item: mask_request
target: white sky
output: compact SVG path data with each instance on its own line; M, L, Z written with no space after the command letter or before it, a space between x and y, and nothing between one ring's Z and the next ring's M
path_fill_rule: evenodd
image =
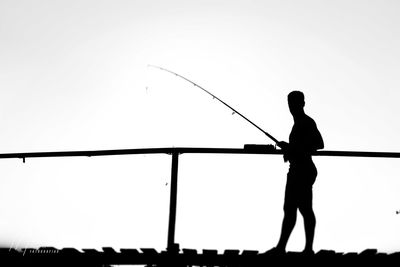
M278 139L287 140L292 124L286 101L287 93L294 89L304 91L306 98L306 113L315 118L328 150L400 151L397 137L400 133L398 96L400 63L399 3L395 1L80 1L2 1L0 9L0 152L53 151L182 146L197 147L241 147L247 143L272 143L261 132L195 87L167 73L146 67L148 63L159 65L177 72L200 84L236 108ZM0 244L26 246L48 245L58 247L153 247L164 250L167 239L170 163L169 155L135 156L96 158L28 159L26 165L17 160L0 160ZM212 155L182 155L180 159L178 209L176 241L186 248L245 249L265 250L275 245L279 236L287 165L278 156ZM400 250L400 217L394 213L400 209L398 159L382 159L315 157L319 173L314 189L317 222L315 249L332 249L344 251L359 251L370 247L389 252ZM304 242L302 219L298 215L298 223L288 245L288 250L302 250Z

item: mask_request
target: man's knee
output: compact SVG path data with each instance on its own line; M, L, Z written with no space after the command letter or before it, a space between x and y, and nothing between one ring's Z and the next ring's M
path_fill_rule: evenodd
M286 216L296 216L297 211L297 207L293 205L290 205L286 204L283 209L285 217Z
M309 206L300 206L299 209L300 212L305 219L311 218L310 219L316 218L315 217L315 215L311 205Z

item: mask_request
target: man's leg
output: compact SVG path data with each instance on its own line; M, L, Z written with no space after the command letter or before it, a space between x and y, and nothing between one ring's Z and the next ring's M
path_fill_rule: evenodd
M304 219L304 223L306 242L304 251L307 252L312 252L313 250L313 244L315 231L316 221L315 215L312 206L312 187L310 187L305 190L299 209Z
M282 225L281 233L280 238L278 244L276 248L281 251L285 251L288 240L295 225L297 216L297 210L295 209L287 209L289 210L285 210Z
M288 178L285 190L284 211L284 216L282 224L281 233L279 241L277 245L277 249L281 251L285 251L288 240L295 225L297 216L297 201L296 186L297 185L293 184L288 174Z

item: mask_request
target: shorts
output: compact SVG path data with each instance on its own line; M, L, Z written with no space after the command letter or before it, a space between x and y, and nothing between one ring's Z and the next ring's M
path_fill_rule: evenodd
M309 164L299 165L295 167L291 166L287 175L287 181L285 191L284 210L287 211L299 208L300 210L304 209L308 209L312 208L312 187L316 179L317 175L317 170L314 164Z

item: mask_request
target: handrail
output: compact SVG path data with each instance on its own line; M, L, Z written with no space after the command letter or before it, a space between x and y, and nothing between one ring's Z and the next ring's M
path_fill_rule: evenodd
M123 155L146 154L168 154L172 155L171 181L170 200L170 205L167 248L168 251L175 253L179 250L179 244L175 242L176 209L177 203L178 175L178 169L179 155L186 153L221 154L262 154L283 155L282 150L277 150L271 145L251 145L246 148L198 148L182 147L160 148L119 149L113 150L72 151L46 152L9 153L0 154L0 159L9 159L14 158L23 159L24 164L26 158L64 157L89 157L102 156ZM333 156L356 157L400 158L400 153L396 152L377 152L355 151L336 151L322 150L314 153L313 156Z
M170 154L175 153L182 154L186 153L225 154L272 154L282 155L282 150L245 149L243 148L205 148L183 147L167 147L165 148L149 148L127 149L101 150L73 151L43 152L6 153L0 153L0 159L19 158L17 159L32 158L57 157L89 157L102 156L123 155L146 154ZM314 153L313 156L333 156L356 157L400 158L400 152L384 152L362 151L342 151L322 150Z

